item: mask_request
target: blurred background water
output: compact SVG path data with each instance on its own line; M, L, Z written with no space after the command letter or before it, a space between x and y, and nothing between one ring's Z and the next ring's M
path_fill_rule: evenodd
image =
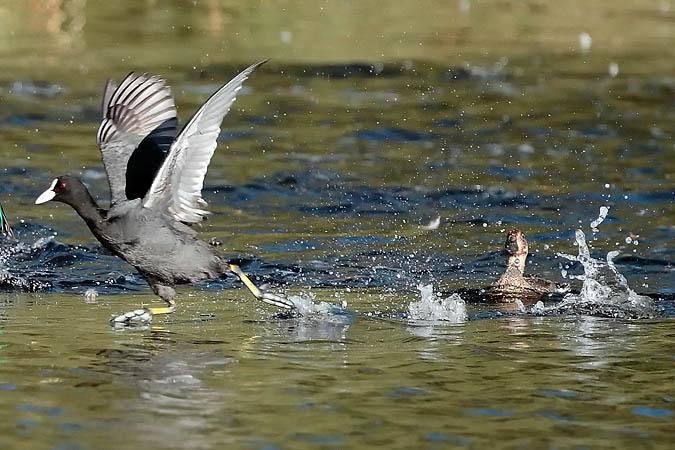
M405 448L486 447L670 447L673 436L673 322L675 211L675 15L671 1L605 2L426 1L422 2L340 1L230 2L35 0L0 3L0 146L3 174L0 196L20 243L6 242L0 256L8 283L0 308L0 445L9 448L116 448L140 444L148 448L294 448L383 446ZM78 174L103 205L108 202L107 186L95 139L104 80L121 78L132 70L161 74L172 87L183 124L212 91L249 63L271 59L250 78L226 120L204 187L213 216L198 229L260 281L297 293L314 292L317 302L347 302L349 313L282 320L252 301L236 281L224 280L179 290L179 312L148 330L112 332L105 323L110 314L156 301L135 270L101 249L77 215L66 205L32 205L35 198L60 173ZM432 283L438 292L489 285L504 269L503 239L511 228L523 229L531 246L527 271L581 288L581 281L562 278L561 272L582 274L582 266L555 255L576 252L574 229L584 229L594 258L619 250L614 262L633 290L661 298L662 312L650 320L614 319L579 314L532 317L491 305L469 305L468 323L443 324L404 320L400 314L419 298L417 284ZM611 209L595 234L590 227L602 205ZM82 293L91 287L101 294L95 304L84 303ZM423 227L440 217L436 230Z

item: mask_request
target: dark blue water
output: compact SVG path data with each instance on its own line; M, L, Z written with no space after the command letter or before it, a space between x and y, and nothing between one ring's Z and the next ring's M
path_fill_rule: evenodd
M506 265L501 244L508 230L523 229L531 246L527 272L561 281L561 269L580 274L580 266L557 257L557 252L575 253L574 229L589 229L601 206L609 206L610 213L590 242L593 256L602 260L610 249L622 252L614 261L635 291L659 298L672 298L675 229L672 223L675 189L668 175L670 165L669 134L638 110L642 107L615 93L627 89L635 97L661 105L651 94L655 80L608 80L604 76L572 92L564 105L545 95L537 107L557 114L529 113L530 102L505 89L524 91L536 84L528 74L517 76L502 69L485 72L451 68L343 65L269 68L257 75L264 86L289 86L257 91L255 97L272 98L272 102L227 119L203 193L215 214L197 229L226 255L240 264L259 283L270 283L277 288L372 288L413 293L419 282L432 282L445 291L478 288L496 279ZM4 289L64 292L93 287L107 293L148 290L135 271L100 247L72 211L64 206L32 207L32 201L59 171L59 161L71 163L104 204L108 189L96 149L90 142L75 149L27 141L23 151L38 158L39 163L18 159L8 160L2 190L19 243L4 241ZM9 86L17 109L33 105L31 114L12 112L12 104L4 106L4 125L15 132L30 126L47 134L55 133L70 114L57 110L71 88L21 83ZM72 114L73 136L59 132L66 141L90 134L99 120L87 101ZM298 98L305 79L328 98L310 107L313 90ZM607 104L596 113L581 108L590 95ZM234 280L220 280L203 285L206 290L230 287ZM482 109L463 110L469 98L482 99ZM40 99L56 99L55 106L39 104ZM437 230L423 227L440 217ZM311 128L301 128L309 112ZM412 93L400 89L416 82ZM652 130L645 140L642 126ZM343 114L334 107L339 100Z
M203 228L205 238L248 272L256 283L270 283L276 288L372 288L405 293L415 292L418 282L431 282L447 290L469 291L488 285L505 267L506 257L502 249L504 230L533 228L542 231L527 234L532 254L528 260L528 272L560 280L563 266L573 273L583 273L583 268L556 256L557 251L575 253L574 230L581 223L588 223L597 216L593 203L611 205L610 213L601 226L602 230L620 227L623 220L612 212L663 201L668 195L644 195L633 201L638 195L617 193L596 195L558 196L510 191L499 187L472 186L461 189L430 190L420 186L373 187L340 175L337 170L311 169L300 172L278 172L242 185L206 185L205 197L212 207L249 211L271 218L279 216L302 218L302 222L260 221L246 231L246 239L255 243L257 234L280 236L275 240L257 247L264 256L228 251L228 239L212 236L229 227L226 213L211 218ZM52 228L33 222L14 224L16 241L5 237L3 259L5 271L2 289L51 292L80 292L91 286L106 294L129 291L148 292L148 287L132 268L112 255L89 237L72 212L63 205L56 210L74 223L74 232ZM643 247L630 245L623 242L626 252L615 260L616 266L637 292L668 301L673 301L673 279L672 248L666 245L649 255L639 254ZM673 230L662 228L651 231L648 242L655 248L659 241L672 238ZM217 290L231 287L236 283L234 278L206 283L200 288ZM437 230L425 230L423 226L438 216L442 217ZM333 233L311 231L322 224L335 225ZM62 238L71 239L72 235L82 238L82 244L64 244ZM579 205L568 214L561 214L566 205ZM600 260L605 256L601 247L592 254ZM283 238L289 232L299 236L294 239ZM664 314L671 315L673 307L667 306ZM306 233L302 231L302 223L309 225ZM645 287L640 279L649 279Z

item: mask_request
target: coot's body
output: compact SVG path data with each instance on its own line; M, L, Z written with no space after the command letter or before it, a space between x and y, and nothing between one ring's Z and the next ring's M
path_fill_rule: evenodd
M143 208L140 199L110 209L103 220L87 223L92 232L104 246L136 268L151 284L156 283L170 285L203 281L216 278L229 272L227 264L214 250L212 246L203 241L193 229L165 214Z
M55 179L49 188L38 197L36 204L54 200L70 204L84 220L93 234L104 246L136 268L160 297L168 303L168 307L139 310L117 317L114 321L126 321L136 317L151 318L152 314L173 312L174 285L218 278L228 272L235 272L258 299L273 305L291 309L295 305L284 297L261 291L253 285L238 267L225 261L186 224L199 223L207 214L201 192L206 171L216 148L221 122L229 110L242 83L263 62L250 66L213 94L178 134L176 108L169 88L160 77L130 74L118 85L109 81L104 92L103 117L97 136L111 191L111 209L100 209L80 179L66 175Z

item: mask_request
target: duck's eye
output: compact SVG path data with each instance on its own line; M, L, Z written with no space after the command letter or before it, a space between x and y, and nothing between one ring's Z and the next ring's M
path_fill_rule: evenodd
M58 183L58 188L61 190L65 189L67 185L66 184L66 183L61 181L61 182Z

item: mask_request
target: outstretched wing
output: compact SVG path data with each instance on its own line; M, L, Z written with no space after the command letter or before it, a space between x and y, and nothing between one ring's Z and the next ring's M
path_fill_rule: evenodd
M145 74L136 74L132 72L117 86L109 80L104 90L102 111L103 119L98 129L97 140L108 177L111 194L111 204L130 198L144 197L156 173L166 156L167 150L177 134L177 113L170 89L162 78ZM132 155L145 164L134 164L135 171L131 177L126 171Z
M222 121L230 109L242 84L255 69L266 61L263 61L250 66L213 94L191 119L174 142L168 155L152 184L144 200L144 207L165 210L179 222L194 223L198 222L209 213L203 209L207 205L201 196L204 178L211 159L215 151Z

